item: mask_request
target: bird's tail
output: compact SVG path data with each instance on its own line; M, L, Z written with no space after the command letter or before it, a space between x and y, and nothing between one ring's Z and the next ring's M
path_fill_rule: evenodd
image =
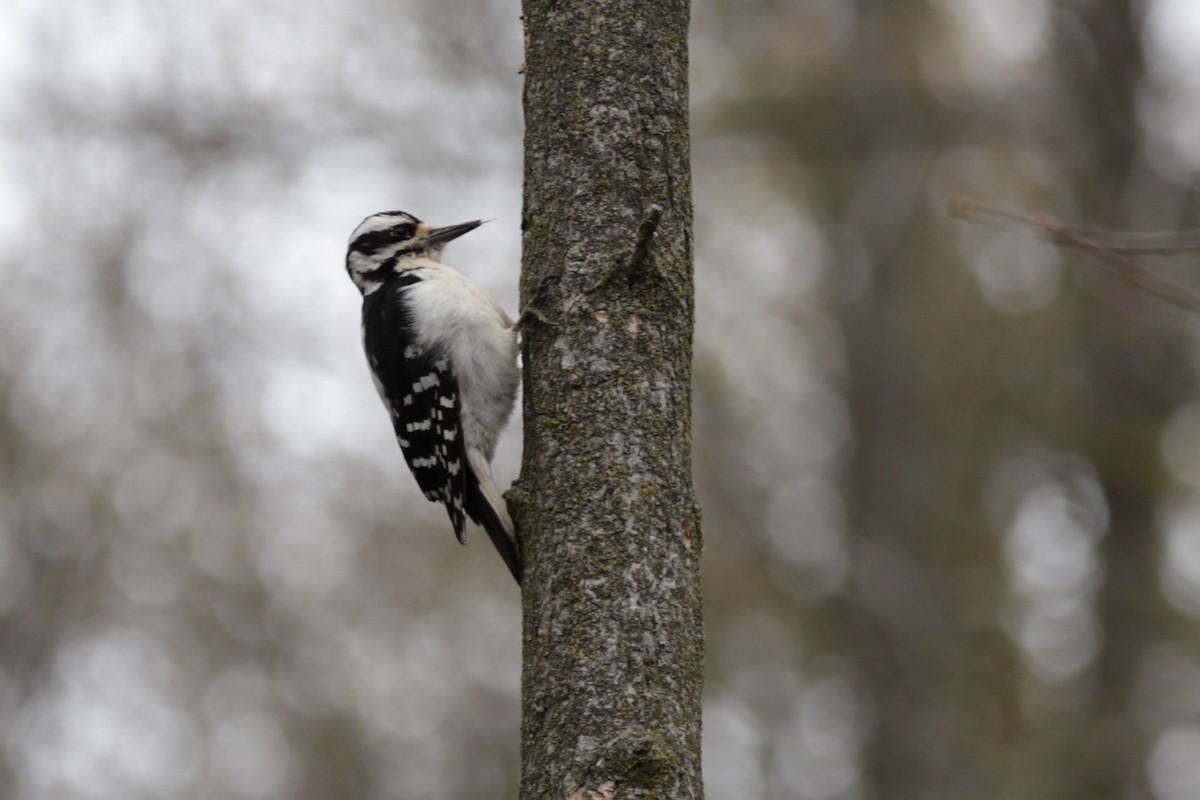
M479 451L470 451L468 455L469 471L465 507L467 514L485 530L518 584L522 581L522 569L518 541L515 534L515 528L504 500L494 485L487 459Z

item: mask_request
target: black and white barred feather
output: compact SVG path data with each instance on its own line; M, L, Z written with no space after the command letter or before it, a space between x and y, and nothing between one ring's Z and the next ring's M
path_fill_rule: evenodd
M467 516L485 529L518 583L522 577L518 543L503 499L494 485L489 467L498 437L512 410L519 381L516 338L512 321L479 287L438 260L445 243L479 226L479 221L435 229L403 211L377 213L360 223L351 238L345 266L363 295L363 342L376 387L389 412L397 440L418 485L429 500L444 504L459 542L465 542L465 520Z

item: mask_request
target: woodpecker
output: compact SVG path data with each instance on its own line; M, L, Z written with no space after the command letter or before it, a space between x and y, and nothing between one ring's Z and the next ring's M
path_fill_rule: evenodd
M407 464L427 499L445 505L457 539L465 544L465 515L484 528L519 585L522 565L515 530L504 500L493 482L490 466L497 440L512 411L519 382L517 331L512 320L478 285L440 261L444 245L481 225L479 220L443 227L432 227L404 211L387 211L368 216L350 236L345 269L363 297L362 328L365 353L378 392L390 416L395 434Z

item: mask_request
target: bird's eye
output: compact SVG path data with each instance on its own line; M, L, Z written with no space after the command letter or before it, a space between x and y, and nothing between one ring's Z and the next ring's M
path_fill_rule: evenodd
M393 226L392 233L399 239L406 239L410 237L412 232L410 225L403 223Z

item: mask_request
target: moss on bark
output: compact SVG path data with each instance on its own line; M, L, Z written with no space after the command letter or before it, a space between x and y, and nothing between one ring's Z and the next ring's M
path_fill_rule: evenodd
M522 798L700 798L700 694L702 682L702 635L699 574L700 530L691 479L692 216L688 149L687 2L525 0L527 35L523 298L540 306L549 324L532 324L525 338L525 448L521 480L510 496L521 532L525 559ZM646 217L656 205L662 214L646 248Z

